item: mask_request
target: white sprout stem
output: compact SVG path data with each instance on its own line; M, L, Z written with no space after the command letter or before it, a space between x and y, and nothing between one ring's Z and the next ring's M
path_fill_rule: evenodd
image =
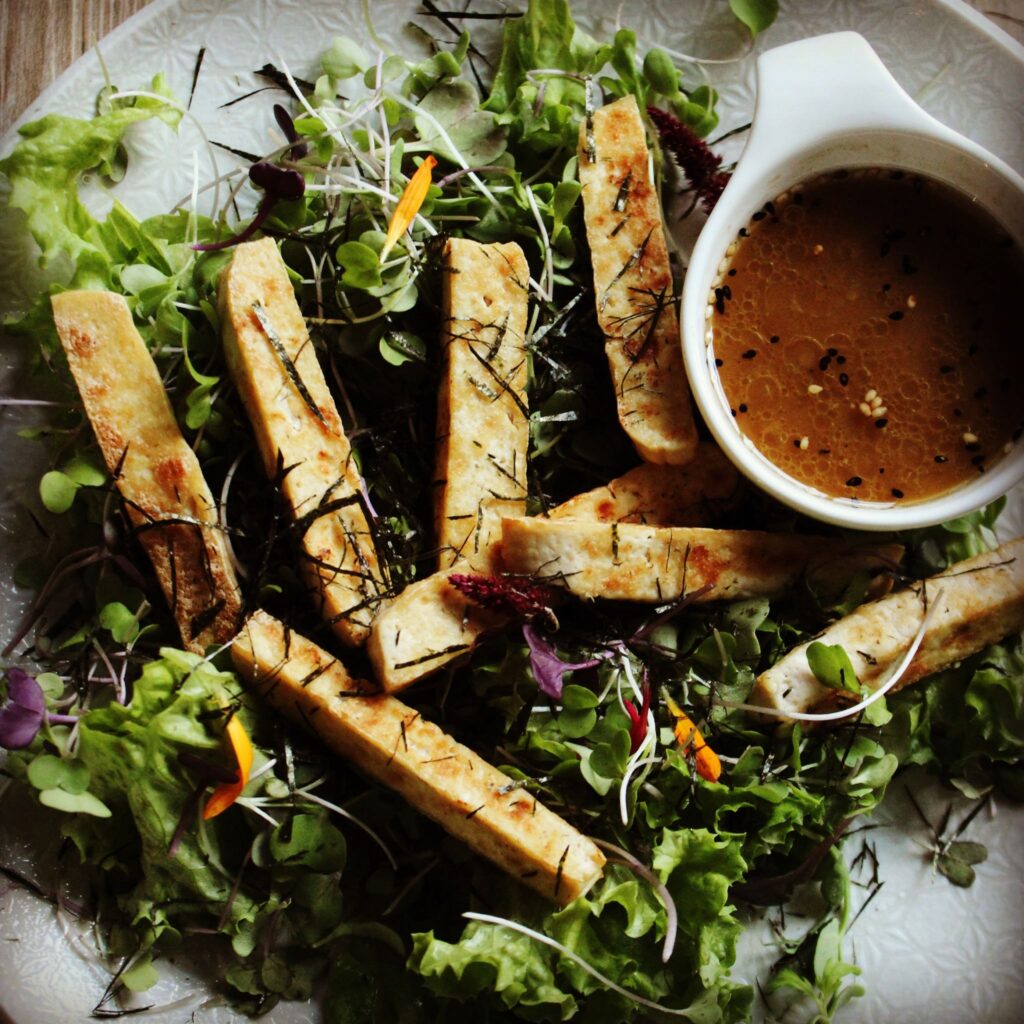
M275 827L280 823L273 816L264 810L258 801L254 798L239 797L236 802L243 807L259 816Z
M466 911L461 915L467 919L497 925L513 930L555 950L561 955L570 960L608 989L637 1004L664 1014L693 1020L693 1015L689 1009L670 1008L648 999L620 986L593 967L584 959L557 941L543 934L517 922L492 915Z
M387 858L392 868L397 871L398 865L396 859L384 841L376 831L355 815L307 790L296 790L297 794L308 800L336 813L340 816L350 821L364 831L380 848Z
M532 188L526 188L526 194L530 207L539 229L543 245L544 257L544 268L542 280L541 296L544 300L549 302L553 300L554 274L553 261L549 236L534 195Z
M591 840L597 845L621 858L627 866L651 885L660 898L666 912L666 929L661 962L667 963L671 957L674 947L677 934L678 918L676 904L667 887L649 867L628 851L610 842L591 836Z
M885 682L874 690L869 696L852 706L831 712L817 713L784 711L779 709L723 700L717 701L720 705L736 709L749 711L768 716L790 720L812 722L825 722L841 720L858 714L885 696L899 681L911 664L922 643L932 616L942 597L943 593L941 587L929 603L916 634L900 662L890 672Z
M454 144L443 127L432 115L418 107L400 95L388 93L388 97L407 109L430 122L437 131L439 136L448 148L456 163L468 172L469 178L477 188L497 210L501 210L500 204L478 175L471 170L468 163Z
M271 758L249 775L249 781L250 783L270 771L276 766L277 758Z
M628 792L632 777L637 770L659 763L663 759L651 753L647 758L643 756L649 753L648 748L652 747L651 739L655 740L654 746L656 746L656 740L650 732L649 737L637 750L627 764L619 790L619 800L620 818L624 826L628 824Z
M111 96L110 100L135 97L157 100L189 119L198 132L208 152L214 176L215 186L213 206L215 210L219 208L220 191L219 184L219 170L216 158L216 152L206 133L200 120L187 108L175 101L159 94L142 90L128 90L117 92Z

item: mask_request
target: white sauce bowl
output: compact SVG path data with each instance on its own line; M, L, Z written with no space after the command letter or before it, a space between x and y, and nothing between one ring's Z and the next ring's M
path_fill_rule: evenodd
M869 167L898 168L942 181L970 197L999 221L1019 246L1024 244L1024 178L1002 161L925 113L899 86L864 39L854 32L841 32L795 42L764 53L757 62L758 92L751 134L740 161L700 235L687 270L681 312L683 355L692 391L708 427L727 456L754 483L780 501L815 519L859 530L907 529L935 524L968 513L999 497L1024 478L1024 441L1019 441L982 475L942 495L913 503L881 503L829 496L783 473L739 431L717 373L709 320L709 298L728 247L756 211L788 189L830 171ZM1014 385L1024 400L1024 381Z

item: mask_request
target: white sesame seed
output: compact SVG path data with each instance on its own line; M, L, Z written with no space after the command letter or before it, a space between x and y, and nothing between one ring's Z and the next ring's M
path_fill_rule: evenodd
M809 447L809 439L807 436L803 436L800 441L799 446L801 450L807 450Z
M709 304L706 308L705 315L705 319L709 321L712 317L714 312L714 307Z
M916 296L912 294L908 296L906 304L908 308L915 308L917 304Z
M875 397L870 400L869 404L873 409L878 407L882 405L882 400L879 395L875 395Z
M877 419L881 418L886 415L888 409L884 406L878 406L872 410L872 414L873 418Z
M973 433L969 432L965 432L962 436L963 442L966 444L973 444L977 443L979 439L978 436Z
M807 390L809 394L813 395L817 395L823 391L823 386L816 384L809 385Z
M877 397L877 390L873 388L866 392L864 397L864 401L869 403Z
M862 402L859 406L859 410L866 416L870 416L872 411L870 407L866 402Z
M813 247L812 251L815 256L820 255L824 250L824 246L821 244L817 244Z

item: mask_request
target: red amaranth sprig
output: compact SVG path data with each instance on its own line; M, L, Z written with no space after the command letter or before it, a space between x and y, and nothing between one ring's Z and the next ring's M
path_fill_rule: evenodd
M672 114L655 107L648 107L647 112L658 132L662 144L675 158L707 212L711 211L729 180L730 173L720 170L722 157L713 152L708 145L687 126Z
M485 608L518 618L531 620L539 616L553 618L552 609L553 595L550 589L519 578L454 573L448 577L450 583L461 593L475 603Z

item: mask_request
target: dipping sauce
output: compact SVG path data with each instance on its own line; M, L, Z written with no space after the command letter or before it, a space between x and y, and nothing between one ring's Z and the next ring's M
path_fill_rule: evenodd
M914 502L942 494L986 471L1020 439L1024 425L1024 339L1019 304L1024 296L1024 255L993 218L951 187L909 172L873 168L832 173L791 189L756 213L728 253L728 265L710 296L714 352L722 384L739 428L772 463L794 478L829 495L878 502Z

